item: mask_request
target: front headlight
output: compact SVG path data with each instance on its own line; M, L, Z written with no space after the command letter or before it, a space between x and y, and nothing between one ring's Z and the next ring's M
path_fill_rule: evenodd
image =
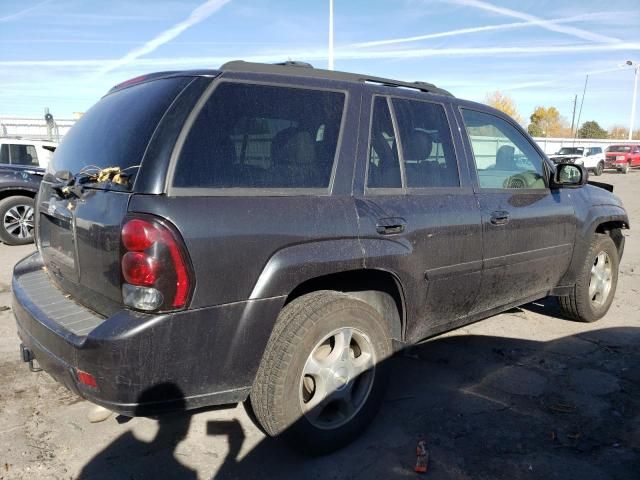
M576 164L581 165L584 163L584 159L580 158L576 158L578 159L573 159L572 163Z

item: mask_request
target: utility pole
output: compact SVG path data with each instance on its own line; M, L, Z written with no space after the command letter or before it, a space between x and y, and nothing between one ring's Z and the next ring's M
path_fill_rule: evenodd
M573 108L572 118L571 127L571 135L573 136L574 127L574 123L576 111L577 103L577 95L576 93L574 97Z
M334 9L333 0L329 0L329 34L328 57L328 70L334 70L334 24L333 26Z
M589 76L588 73L585 77L585 81L582 98L580 107L578 115L578 119L576 125L576 131L574 135L574 143L577 136L579 128L579 124L580 120L586 92L588 81Z
M637 98L637 90L638 78L640 70L640 64L627 60L626 64L633 67L635 72L634 75L634 85L632 101L630 121L629 127L628 140L633 140L633 130L635 117Z

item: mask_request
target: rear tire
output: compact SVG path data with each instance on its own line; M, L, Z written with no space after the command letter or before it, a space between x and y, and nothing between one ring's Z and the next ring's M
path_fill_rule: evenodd
M34 242L34 199L24 196L10 196L0 201L0 240L9 245L23 245Z
M630 163L627 163L622 167L621 172L624 174L628 174L630 169Z
M603 175L602 174L604 170L604 162L599 162L594 171L594 175L597 176Z
M294 447L310 454L323 454L339 449L353 440L371 423L381 404L387 380L388 359L393 354L388 325L378 312L368 304L345 294L329 291L318 291L295 299L282 310L266 347L250 396L251 405L257 420L269 436L281 436Z
M603 317L609 309L614 297L617 285L619 261L618 252L613 241L607 234L595 234L592 240L590 248L575 285L570 295L558 297L561 312L565 317L582 322L594 322Z

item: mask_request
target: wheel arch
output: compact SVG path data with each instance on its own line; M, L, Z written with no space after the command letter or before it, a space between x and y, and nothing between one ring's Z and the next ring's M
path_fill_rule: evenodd
M34 199L38 192L30 189L10 187L8 188L0 189L0 200L10 197L15 196L26 196L30 198Z
M406 321L404 292L400 280L394 273L384 270L363 268L338 272L311 278L299 284L290 292L285 301L285 305L305 294L323 290L330 290L342 292L369 304L388 322L390 328L391 336L394 340L403 341L404 337Z
M622 230L630 228L628 222L623 219L612 219L614 220L609 220L598 223L595 227L594 233L607 234L613 241L620 257L623 255L625 239Z
M586 219L579 227L576 233L576 238L573 255L569 268L558 284L558 287L571 286L575 284L578 272L590 247L590 243L594 234L599 233L608 235L612 238L621 257L624 250L624 237L621 230L630 228L629 220L627 215L623 208L613 205L598 205L590 208L585 214Z

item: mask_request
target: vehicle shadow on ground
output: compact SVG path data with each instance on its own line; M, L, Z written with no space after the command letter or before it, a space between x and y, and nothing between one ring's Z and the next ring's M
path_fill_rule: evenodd
M547 316L567 321L574 321L562 315L558 302L557 297L551 296L523 305L517 308Z
M158 417L158 430L154 439L148 442L137 439L131 431L127 431L112 442L83 468L78 478L83 479L112 478L150 478L160 476L164 478L173 478L196 479L198 473L177 460L174 454L174 449L177 444L186 438L191 424L192 416L189 412L184 412L185 403L182 392L176 385L169 383L164 383L153 387L143 393L140 398L140 402L154 402L160 396L177 399L174 413L166 414Z
M587 332L549 342L541 342L486 336L454 336L438 338L407 350L388 361L391 372L389 391L380 413L366 433L351 445L333 454L321 457L309 457L291 450L279 439L266 438L240 459L245 433L237 420L208 421L207 437L222 436L228 440L228 454L213 476L217 479L284 478L353 478L379 479L412 477L417 439L426 438L429 454L429 478L441 479L517 479L523 478L637 479L640 464L640 328L613 328ZM86 465L82 478L189 478L195 474L176 460L174 449L189 427L191 416L185 413L173 419L179 423L161 423L156 441L134 443L124 434Z

